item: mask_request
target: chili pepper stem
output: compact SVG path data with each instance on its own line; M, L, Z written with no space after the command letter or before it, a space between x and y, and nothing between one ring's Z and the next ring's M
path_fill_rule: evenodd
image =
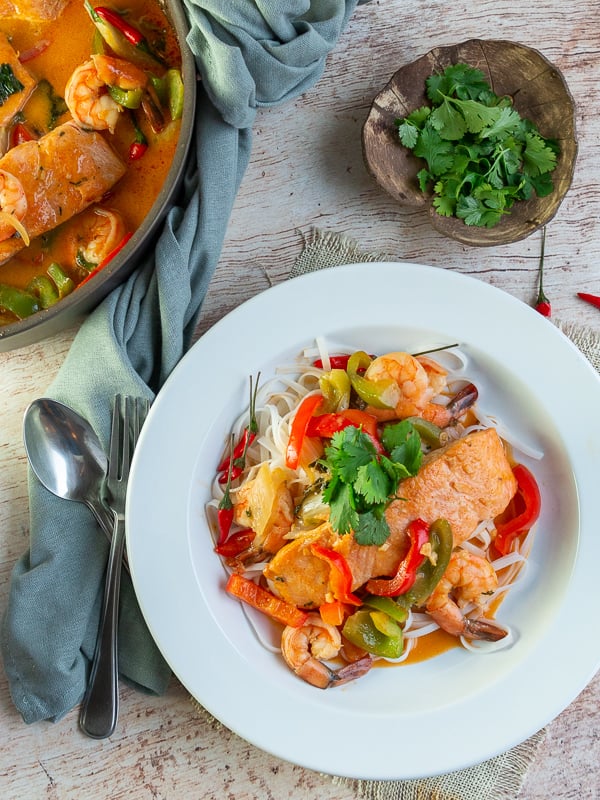
M549 300L546 296L543 289L543 274L544 268L545 246L546 229L545 225L542 229L541 251L538 270L539 278L539 282L538 293L535 308L542 316L551 317L551 305Z

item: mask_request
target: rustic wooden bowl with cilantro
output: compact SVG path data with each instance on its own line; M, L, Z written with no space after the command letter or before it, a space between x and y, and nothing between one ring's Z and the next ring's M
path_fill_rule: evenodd
M454 46L437 48L397 71L374 100L362 132L364 161L373 178L402 205L428 208L433 228L450 238L474 246L499 245L521 240L552 220L571 183L577 154L574 101L559 71L538 51L517 43L498 40L470 40Z

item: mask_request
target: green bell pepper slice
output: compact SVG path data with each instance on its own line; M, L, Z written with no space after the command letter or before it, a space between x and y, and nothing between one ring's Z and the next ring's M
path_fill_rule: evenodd
M425 559L418 569L415 581L410 589L405 594L398 597L397 601L407 608L423 605L434 590L441 579L448 565L454 545L451 526L446 519L438 519L430 527L429 539L432 550L431 557Z
M405 419L410 422L424 442L433 448L438 448L443 445L441 439L442 435L442 428L429 421L417 416L412 416Z
M381 611L385 613L394 620L399 623L404 623L408 616L407 609L397 603L390 597L371 595L367 595L363 600L363 605L373 609Z
M56 286L48 276L44 275L38 275L33 278L27 286L27 290L38 298L41 309L49 308L59 300L59 293Z
M347 371L352 387L361 399L370 406L380 409L390 409L395 407L399 398L399 388L392 379L370 380L359 374L359 370L368 368L372 360L370 356L364 351L356 351L348 361Z
M37 297L29 292L4 284L0 284L0 307L12 313L19 319L23 319L30 316L40 310L41 306Z
M332 369L322 375L319 379L319 386L324 398L324 405L322 409L324 413L336 413L348 409L350 401L350 392L351 388L350 379L345 370L341 369Z
M136 109L140 107L143 97L143 89L139 88L138 89L126 90L116 86L108 86L108 92L114 101L123 107L129 109Z
M59 297L62 298L72 292L75 288L75 283L64 271L60 265L56 262L52 262L47 269L47 274L54 282L58 291Z
M180 119L183 113L184 99L184 86L181 72L177 69L172 68L168 69L164 79L166 83L169 109L172 121Z
M402 629L393 619L383 612L362 607L347 618L342 630L344 637L354 645L374 655L394 659L400 657L403 651L403 636Z

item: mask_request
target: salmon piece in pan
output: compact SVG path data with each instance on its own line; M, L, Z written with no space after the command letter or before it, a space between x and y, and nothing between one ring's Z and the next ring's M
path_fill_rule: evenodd
M385 513L391 534L382 547L358 545L352 535L338 537L327 523L284 546L274 557L264 571L273 592L283 599L305 608L316 607L325 602L330 589L325 577L323 560L312 554L310 546L316 541L343 554L352 572L354 590L372 578L394 575L408 548L406 529L409 523L419 517L431 524L439 518L446 518L452 527L455 544L459 544L471 535L479 523L502 513L516 492L516 482L501 439L493 429L472 433L426 456L418 475L401 482L398 493L401 498L392 502Z
M51 230L99 200L125 174L126 166L122 160L98 132L79 129L73 122L67 122L37 140L25 142L9 150L0 160L0 169L17 177L22 184L27 201L27 211L21 222L31 239ZM25 246L23 239L16 235L0 243L0 265Z
M0 0L0 18L16 18L31 21L48 21L56 19L61 15L64 9L68 4L69 0Z

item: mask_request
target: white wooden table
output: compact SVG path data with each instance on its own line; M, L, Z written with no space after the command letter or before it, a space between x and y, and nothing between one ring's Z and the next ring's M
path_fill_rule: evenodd
M362 162L360 132L371 101L397 68L435 47L474 38L507 38L538 48L563 71L577 104L579 156L572 187L547 231L545 288L556 319L588 325L600 332L600 312L575 297L578 290L600 294L600 25L598 0L515 2L511 0L480 0L470 4L417 0L376 0L358 8L331 57L321 81L304 96L276 110L259 113L255 126L253 156L233 211L220 264L211 284L198 330L199 335L240 302L285 278L313 228L346 233L365 250L383 252L393 259L436 265L465 273L502 288L529 304L535 298L540 241L539 233L511 246L472 249L436 235L423 213L399 208L369 177ZM59 723L25 726L12 705L4 675L0 675L0 792L4 798L112 798L234 798L238 800L271 798L352 800L355 790L265 754L199 714L183 688L174 680L164 698L148 698L122 686L119 728L110 740L94 742L78 732L76 708ZM26 460L21 438L22 415L28 403L43 393L63 361L75 333L72 328L41 344L0 355L0 445L3 459L0 486L0 607L4 610L11 568L28 544ZM600 680L598 676L549 727L547 737L519 795L526 800L592 800L600 797Z

